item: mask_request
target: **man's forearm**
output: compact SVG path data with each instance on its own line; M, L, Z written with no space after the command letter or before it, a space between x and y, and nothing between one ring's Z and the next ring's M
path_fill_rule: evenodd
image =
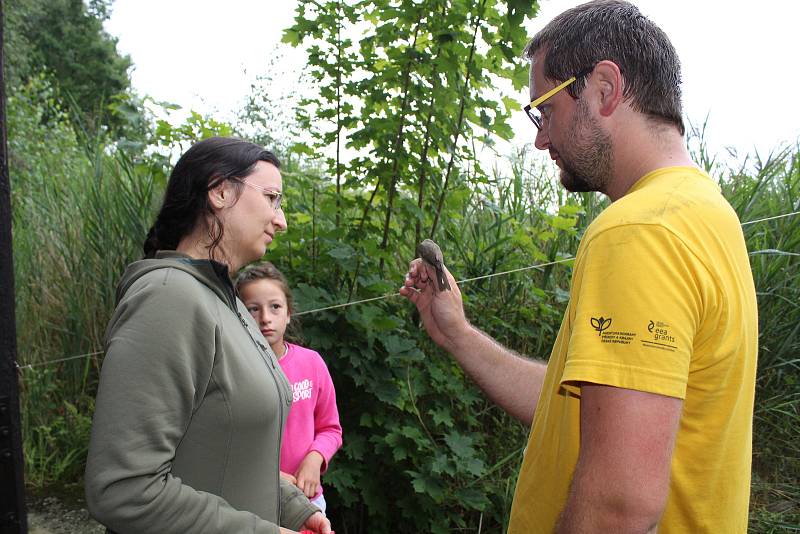
M450 350L454 357L467 374L472 378L488 397L511 415L530 427L539 397L546 368L546 363L526 358L503 346L477 328L472 327Z
M655 532L665 508L668 497L671 459L682 407L681 399L644 392L595 384L583 383L581 387L581 448L572 479L569 495L556 531L560 534L590 532L612 532L641 534Z

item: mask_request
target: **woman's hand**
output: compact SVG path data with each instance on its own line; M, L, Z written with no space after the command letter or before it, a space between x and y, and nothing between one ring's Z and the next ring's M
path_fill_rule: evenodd
M296 477L288 473L281 471L280 472L280 477L294 485L297 485L297 481Z
M320 472L324 459L320 453L316 451L310 451L302 461L295 475L296 479L295 485L310 499L316 495L320 485Z
M330 522L322 512L314 512L306 521L303 526L303 528L317 534L333 534Z

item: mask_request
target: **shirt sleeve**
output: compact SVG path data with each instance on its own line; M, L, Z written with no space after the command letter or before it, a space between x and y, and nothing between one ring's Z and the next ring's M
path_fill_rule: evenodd
M292 530L299 531L301 530L306 520L314 513L322 510L310 502L300 488L280 477L280 483L281 505L281 525Z
M87 503L93 516L113 531L121 533L138 532L220 534L233 532L267 534L278 534L278 526L252 513L235 509L220 496L193 489L171 474L171 462L194 410L202 402L209 382L220 334L214 310L203 306L193 295L197 290L170 277L169 283L133 284L118 307L107 332L105 360L102 367L87 461L85 480Z
M324 461L320 471L324 473L327 469L329 461L342 445L342 433L336 401L335 389L329 372L323 360L320 356L318 362L318 396L314 411L314 439L309 447L308 451L316 451L322 454Z
M626 225L606 230L594 237L587 247L573 281L574 316L565 367L561 380L562 386L576 394L581 394L576 383L587 382L659 394L679 398L685 397L694 338L701 322L704 294L708 289L709 274L706 268L679 238L661 225Z

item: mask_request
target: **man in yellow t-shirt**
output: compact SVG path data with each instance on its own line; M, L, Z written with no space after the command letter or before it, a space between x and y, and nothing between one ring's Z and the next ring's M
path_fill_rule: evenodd
M496 403L532 427L512 504L509 534L585 532L744 533L747 527L753 406L757 349L757 307L752 277L740 223L712 179L695 167L685 147L680 98L680 67L675 51L664 33L628 2L610 0L587 3L560 14L533 38L524 53L531 62L531 105L525 109L537 129L536 147L548 151L561 170L561 182L569 191L600 191L613 202L588 228L577 252L568 307L548 364L518 356L469 324L464 315L460 293L452 279L452 291L438 291L431 282L436 273L417 259L412 262L401 293L415 303L431 338L451 353L463 368Z

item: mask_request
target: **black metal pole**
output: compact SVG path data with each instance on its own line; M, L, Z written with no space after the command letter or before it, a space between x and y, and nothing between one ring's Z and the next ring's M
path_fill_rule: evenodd
M0 534L27 534L27 526L23 474L23 457L21 438L18 378L16 360L16 341L14 283L11 221L12 223L10 184L7 159L6 100L4 69L4 21L3 0L0 0Z

